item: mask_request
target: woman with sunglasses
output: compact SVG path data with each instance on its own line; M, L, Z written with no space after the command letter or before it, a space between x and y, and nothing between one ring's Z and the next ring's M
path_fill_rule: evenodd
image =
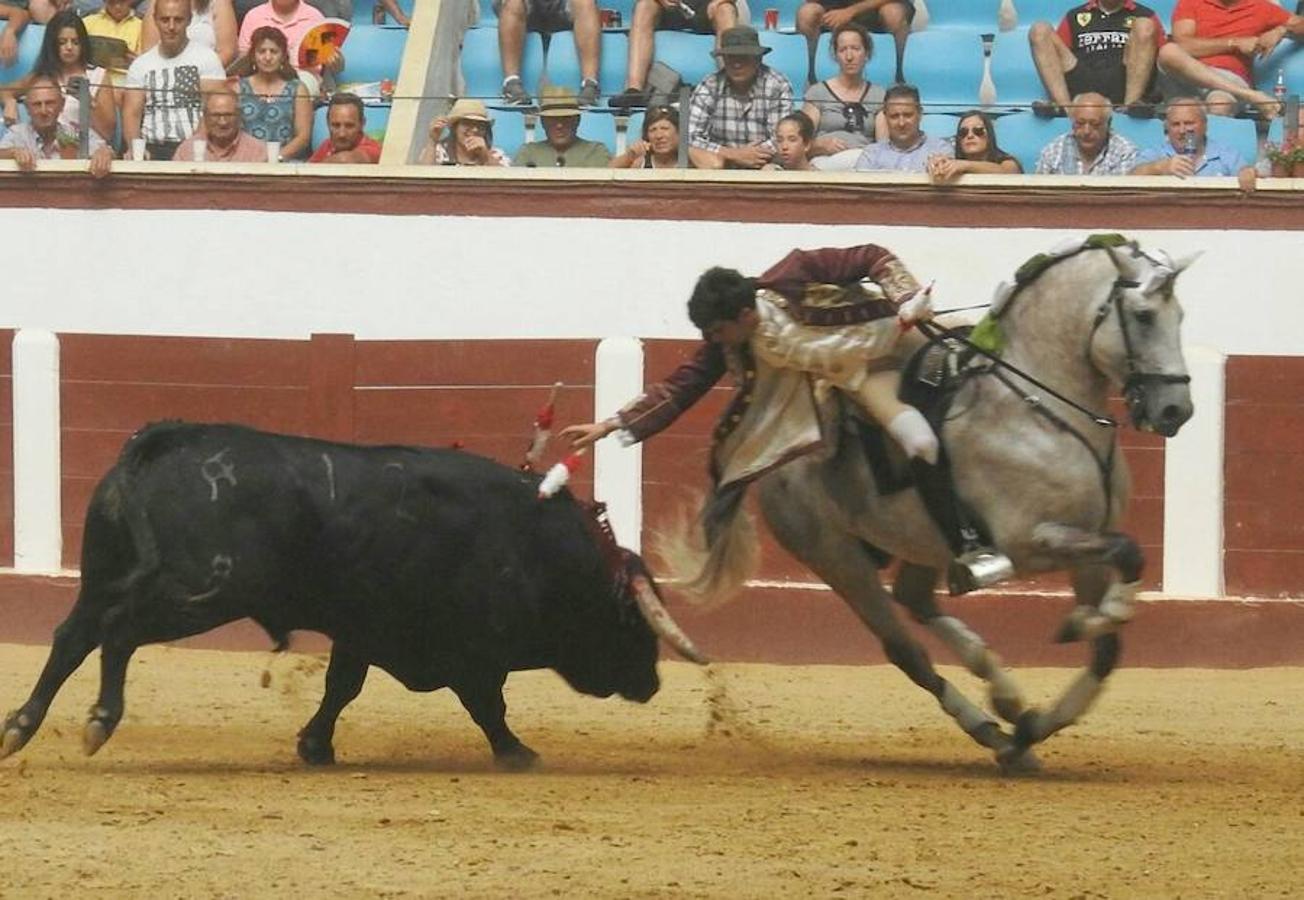
M815 167L824 170L852 170L861 149L887 130L881 115L885 89L869 82L865 75L865 69L873 54L873 44L869 34L861 25L851 22L833 30L830 41L830 50L839 70L832 78L811 85L807 90L801 110L813 123L816 135L811 151Z
M1001 150L997 142L994 119L985 112L972 110L962 115L958 121L954 142L954 158L937 156L929 159L928 173L935 183L951 182L964 173L988 174L1021 174L1023 170L1016 158Z

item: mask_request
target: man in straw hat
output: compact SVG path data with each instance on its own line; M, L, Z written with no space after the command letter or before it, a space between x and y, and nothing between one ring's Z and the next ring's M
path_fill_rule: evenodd
M577 135L580 119L580 110L575 94L568 89L560 86L549 85L542 90L540 101L540 116L546 139L525 144L518 150L512 165L531 167L585 167L606 168L610 159L610 151L603 143L581 139Z
M761 46L756 30L748 26L736 26L723 32L716 55L721 65L720 70L704 79L692 93L689 116L689 146L710 152L717 167L759 169L773 158L775 150L771 140L779 120L793 111L793 89L785 76L762 63L762 58L770 49Z
M492 121L483 102L475 99L464 98L456 101L446 115L436 118L431 122L428 142L417 160L422 164L477 166L510 166L510 161L501 150L492 146Z

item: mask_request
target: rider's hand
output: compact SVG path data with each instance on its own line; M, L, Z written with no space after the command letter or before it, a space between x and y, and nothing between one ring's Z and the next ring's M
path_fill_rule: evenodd
M559 433L560 438L569 440L573 448L580 449L591 445L619 428L619 419L613 418L598 422L568 426Z

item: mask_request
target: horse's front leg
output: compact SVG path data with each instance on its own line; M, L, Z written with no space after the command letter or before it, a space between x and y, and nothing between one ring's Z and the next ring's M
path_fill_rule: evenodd
M1092 650L1090 662L1047 711L1029 710L1018 719L1015 732L1015 749L1020 751L1041 741L1078 720L1096 700L1103 689L1104 682L1116 666L1121 649L1118 628L1132 617L1132 604L1139 585L1144 558L1134 541L1125 535L1114 533L1092 533L1071 526L1043 524L1034 529L1034 539L1042 543L1042 552L1060 554L1064 566L1071 569L1077 604L1056 637L1060 641L1090 638Z
M1144 556L1132 537L1119 532L1094 532L1061 523L1041 523L1033 529L1033 539L1038 553L1055 560L1055 567L1075 572L1074 587L1078 602L1057 633L1056 640L1063 643L1096 638L1113 632L1131 619L1144 565ZM1117 577L1111 577L1111 568Z

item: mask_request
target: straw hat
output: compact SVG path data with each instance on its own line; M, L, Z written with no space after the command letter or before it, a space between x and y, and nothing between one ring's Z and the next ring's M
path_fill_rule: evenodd
M557 85L546 85L540 93L540 109L539 116L544 117L577 117L581 114L576 94L568 88Z
M462 120L467 120L489 124L491 120L487 113L486 107L482 101L477 99L464 98L456 101L445 117L451 126Z

